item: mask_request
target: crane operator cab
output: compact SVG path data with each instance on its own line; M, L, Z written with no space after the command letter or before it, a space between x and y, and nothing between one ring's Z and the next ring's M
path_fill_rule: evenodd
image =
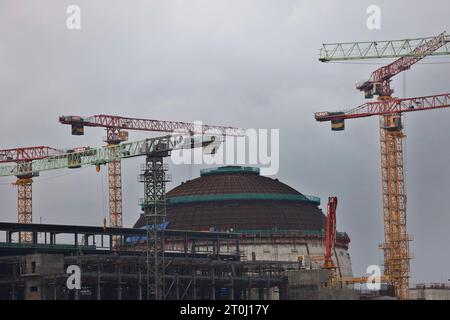
M391 131L398 131L403 129L402 121L400 113L396 113L394 114L389 114L384 116L384 129Z

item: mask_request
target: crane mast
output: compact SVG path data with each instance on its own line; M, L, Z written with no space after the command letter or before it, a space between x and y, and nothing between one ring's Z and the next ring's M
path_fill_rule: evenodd
M18 178L14 184L17 188L17 199L18 221L20 223L24 223L28 224L32 223L32 189L33 177L37 176L37 174L32 172L27 173L26 171L31 167L31 161L39 159L43 159L50 156L62 153L62 151L46 146L37 146L35 147L25 147L0 150L0 163L8 163L13 162L17 164L18 172L14 175ZM27 232L20 233L19 242L32 242L31 233Z
M391 56L400 56L397 60L374 71L368 81L357 84L357 89L364 92L366 98L372 98L378 95L378 101L370 102L349 111L333 112L319 112L315 114L316 121L331 121L332 131L344 130L344 120L375 115L379 115L379 130L380 142L384 239L382 247L384 255L384 274L394 288L396 296L400 299L409 299L410 258L409 243L411 239L407 232L407 198L405 184L403 145L405 136L403 132L402 117L403 112L427 110L449 107L449 94L439 95L409 99L399 99L392 97L391 78L407 69L427 56L450 54L449 49L450 38L443 33L439 35L431 38L415 39L418 44L415 48L410 47L391 53L373 55L369 53L370 49L358 55L358 43L354 43L350 51L343 50L344 44L334 44L330 46L335 48L334 53L326 57L321 57L320 61L346 60L353 59L381 58ZM386 47L394 46L395 41L385 42ZM410 40L402 40L403 45L410 44ZM367 47L372 48L376 45L373 43Z

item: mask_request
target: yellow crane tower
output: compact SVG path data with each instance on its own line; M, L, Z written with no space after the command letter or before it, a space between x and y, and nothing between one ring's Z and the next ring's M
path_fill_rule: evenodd
M384 241L382 246L384 254L384 275L394 287L396 296L400 299L408 299L409 295L410 260L409 245L411 238L407 232L407 202L403 163L403 144L404 136L402 122L402 113L407 112L450 107L450 95L446 94L408 99L397 99L392 96L391 79L426 57L432 55L450 55L450 38L445 32L435 37L401 40L324 44L321 50L320 62L399 57L395 61L374 71L368 81L357 84L357 89L364 92L367 99L378 95L378 101L370 102L349 111L331 112L319 112L315 114L316 121L330 121L333 131L344 130L344 120L379 115L382 186L382 195L384 230Z

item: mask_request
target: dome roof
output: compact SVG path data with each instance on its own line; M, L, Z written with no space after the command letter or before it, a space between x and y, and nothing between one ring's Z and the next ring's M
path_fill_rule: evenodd
M318 206L320 202L319 198L303 194L276 179L260 176L258 168L232 166L201 170L201 177L183 183L167 193L168 207L167 205L168 228L183 230L205 230L227 231L231 229L236 231L277 230L322 231L325 225L325 216ZM139 227L144 225L145 220L142 215L134 227Z
M193 180L188 181L173 189L168 194L169 198L177 197L230 194L253 194L251 193L268 194L301 195L298 191L280 182L276 179L267 178L259 175L259 168L249 167L240 167L232 166L230 167L224 167L209 169L205 169L201 171L201 177Z

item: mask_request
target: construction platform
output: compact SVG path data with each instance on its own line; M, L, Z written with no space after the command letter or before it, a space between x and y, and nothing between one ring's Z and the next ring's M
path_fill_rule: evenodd
M138 300L146 299L147 265L145 246L138 245L146 241L146 229L109 228L82 226L35 224L0 223L0 299L134 299ZM292 263L262 262L251 262L241 261L239 247L239 234L229 233L164 230L164 236L166 247L164 251L163 299L271 299L275 289L286 287L287 277L284 273L289 269L296 269L298 264ZM69 265L80 265L82 289L78 290L69 290L66 285L68 277L66 270ZM31 233L32 243L19 243L23 232ZM121 244L113 247L113 240L119 237Z
M148 272L148 262L145 249L147 230L139 229L39 224L0 223L0 300L144 300L153 297L147 286L153 279ZM246 261L240 250L240 234L232 233L164 230L164 271L161 276L162 294L160 299L177 300L241 300L254 299L263 300L310 299L319 297L326 299L357 299L358 295L350 290L334 290L326 288L327 278L327 270L306 270L299 262L275 261ZM67 288L68 266L78 265L81 270L81 289L71 289ZM32 243L19 243L23 232L31 233ZM119 239L120 245L113 245L113 239Z

